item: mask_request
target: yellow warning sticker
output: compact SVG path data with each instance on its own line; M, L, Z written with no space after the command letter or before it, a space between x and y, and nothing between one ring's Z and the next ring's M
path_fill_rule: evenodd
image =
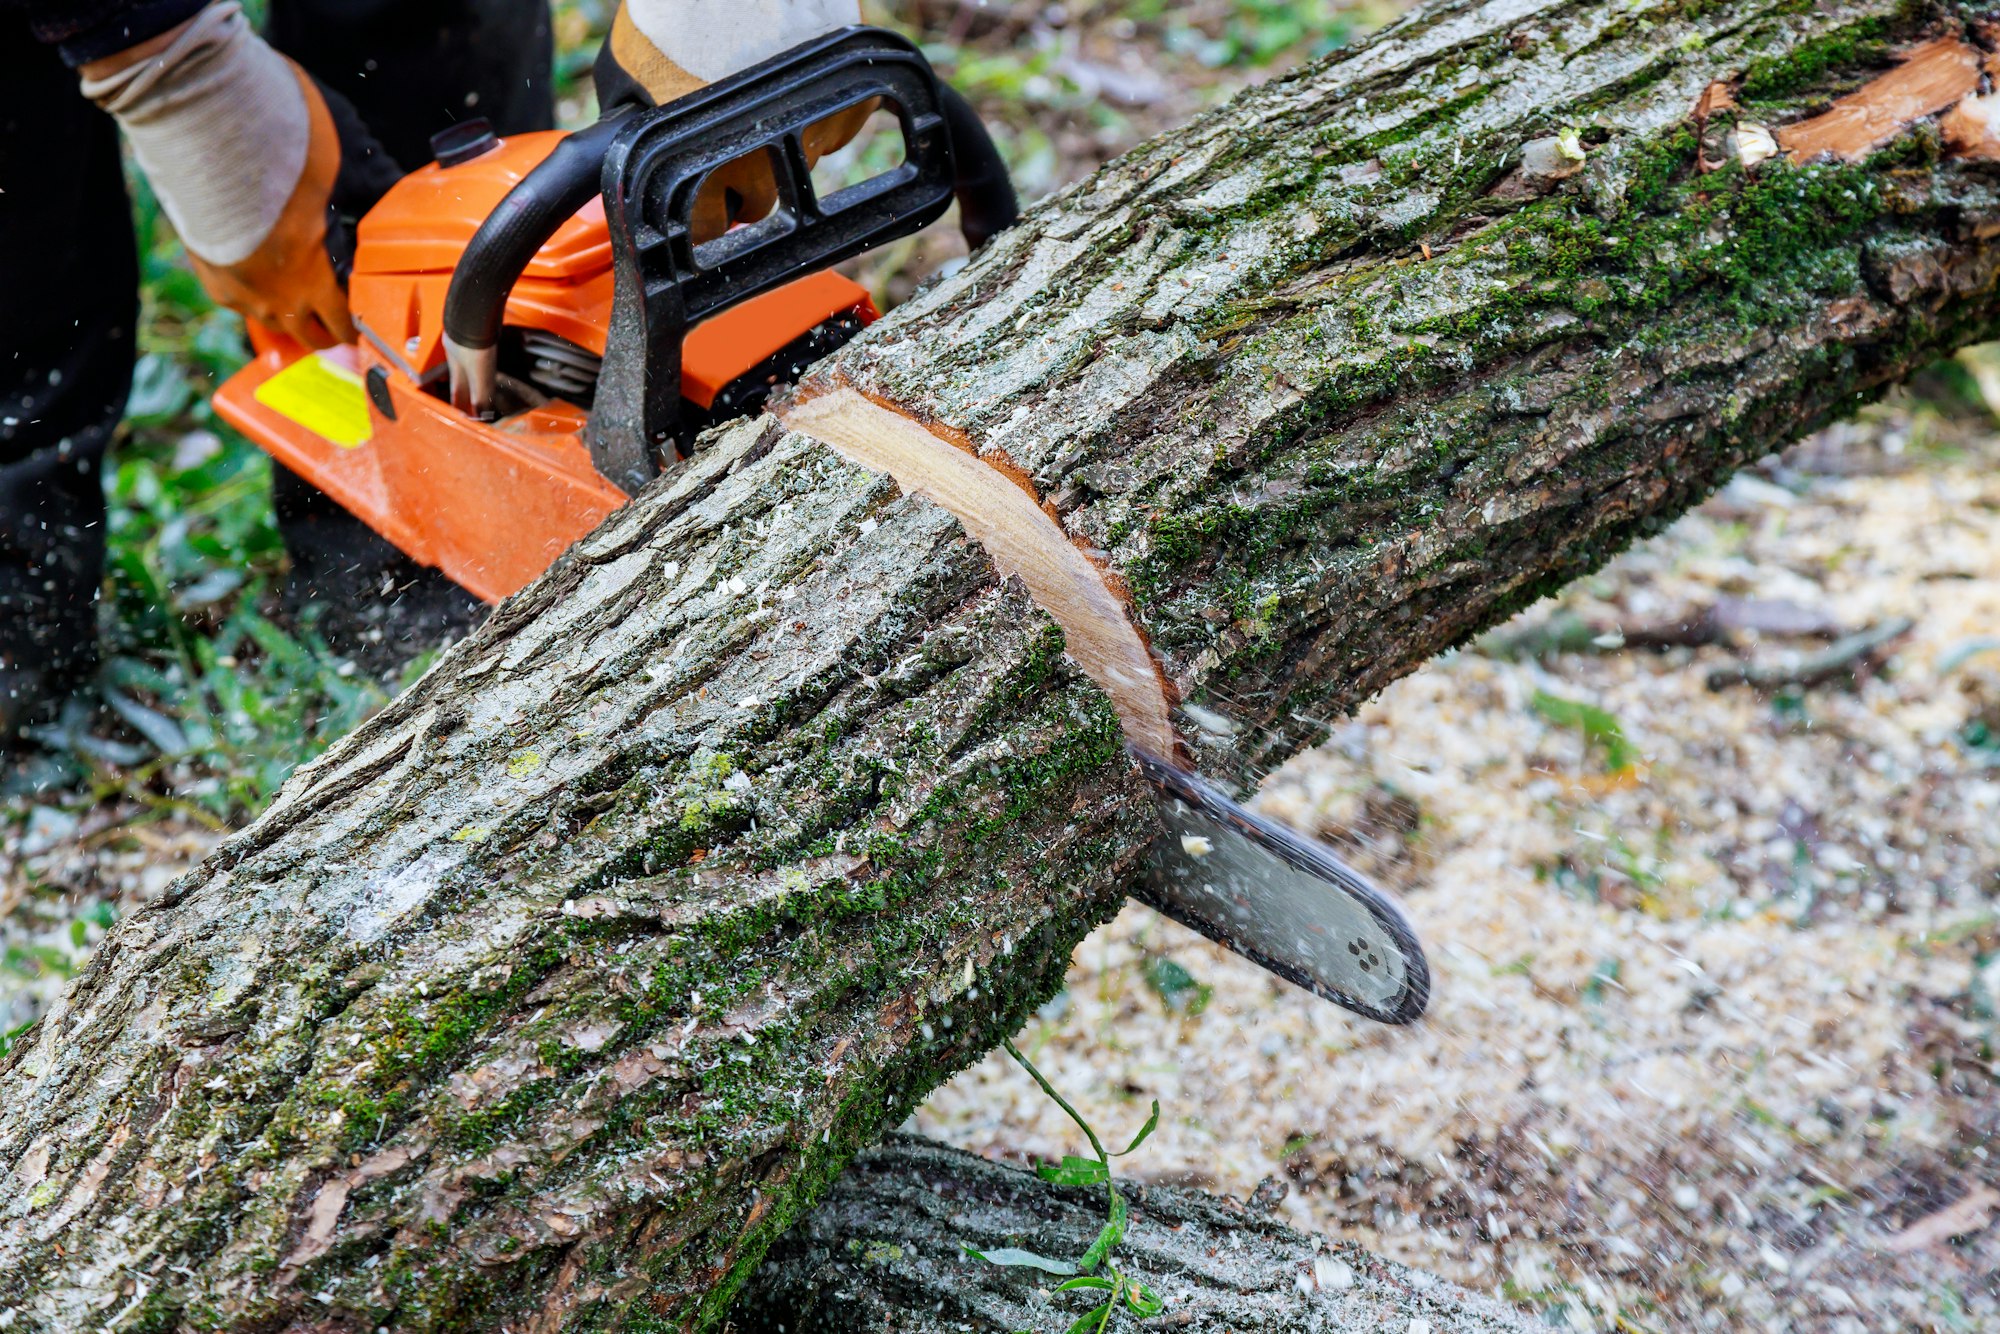
M371 439L372 431L363 379L350 367L335 360L334 356L349 349L337 349L335 354L316 352L303 357L259 385L252 395L257 402L342 449L356 448Z

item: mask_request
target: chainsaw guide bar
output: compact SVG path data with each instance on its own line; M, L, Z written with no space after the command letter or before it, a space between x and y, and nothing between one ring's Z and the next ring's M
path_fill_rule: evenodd
M1322 844L1246 809L1194 774L1134 750L1140 768L1159 793L1165 830L1152 847L1145 877L1133 897L1277 975L1359 1015L1388 1024L1407 1024L1422 1016L1430 995L1430 972L1421 945L1397 905Z

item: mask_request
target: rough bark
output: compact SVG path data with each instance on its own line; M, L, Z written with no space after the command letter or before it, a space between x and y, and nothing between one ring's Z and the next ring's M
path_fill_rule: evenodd
M1010 1334L1022 1330L1065 1330L1103 1294L1052 1292L1061 1279L1032 1269L1000 1268L969 1260L964 1250L1022 1246L1047 1256L1076 1257L1089 1247L1106 1217L1102 1188L1054 1187L1030 1173L900 1134L856 1157L822 1204L781 1240L749 1285L732 1321L734 1334ZM1187 1189L1124 1184L1131 1211L1127 1238L1116 1255L1121 1271L1146 1283L1167 1305L1159 1326L1183 1334L1326 1334L1430 1328L1434 1334L1529 1334L1529 1322L1499 1303L1342 1243L1298 1233L1254 1205ZM1110 1328L1147 1328L1120 1317Z
M293 780L265 816L106 940L71 993L0 1067L0 1258L16 1329L532 1330L712 1326L773 1240L825 1191L845 1160L1057 987L1070 946L1115 909L1153 819L1105 697L1064 655L1053 623L944 510L768 418L715 432L691 465L623 510L380 715ZM1035 495L1112 576L1181 700L1181 741L1210 774L1249 774L1322 734L1324 719L1654 529L1741 464L1993 325L2000 189L1983 153L1984 98L1961 96L1949 141L1924 114L1862 160L1800 164L1762 147L1923 38L1977 43L1972 7L1772 0L1458 0L1418 13L1354 52L1261 88L1064 192L815 373L950 430Z

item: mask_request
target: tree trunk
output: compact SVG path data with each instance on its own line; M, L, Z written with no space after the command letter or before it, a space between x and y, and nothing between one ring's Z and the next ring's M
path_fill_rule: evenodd
M107 938L69 995L0 1067L0 1253L16 1329L533 1330L713 1326L774 1239L824 1193L845 1160L1058 987L1071 945L1116 909L1155 817L1121 742L1169 728L1208 774L1246 776L1323 734L1325 719L1663 524L1737 467L1991 326L2000 214L1969 10L1952 4L1499 0L1426 9L1353 52L1253 91L1066 191L818 369L785 427L769 417L712 433L695 461L621 511L358 733L297 775L266 815ZM1857 159L1798 164L1762 127L1791 125L1843 89ZM1936 37L1914 78L1883 55Z
M777 1244L733 1313L735 1334L1005 1334L1026 1329L1064 1329L1101 1300L1102 1292L1053 1293L1061 1278L1027 1268L1001 1268L968 1259L965 1246L988 1250L1020 1245L1044 1255L1075 1257L1089 1247L1106 1218L1103 1189L1048 1186L1034 1175L911 1136L897 1135L856 1157L821 1204ZM1333 1331L1404 1331L1428 1326L1435 1334L1530 1334L1530 1323L1501 1304L1342 1243L1300 1234L1249 1204L1188 1189L1121 1185L1132 1211L1117 1265L1161 1297L1175 1334L1329 1334ZM1115 1320L1112 1329L1146 1328Z

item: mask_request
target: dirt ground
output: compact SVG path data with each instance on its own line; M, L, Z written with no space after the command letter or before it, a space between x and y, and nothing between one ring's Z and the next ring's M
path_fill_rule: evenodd
M1136 905L1078 949L1066 991L1020 1039L1031 1059L1114 1140L1160 1099L1165 1121L1130 1171L1246 1196L1267 1176L1288 1184L1291 1220L1545 1311L1568 1328L1861 1331L1996 1328L2000 1164L1988 1155L1999 1112L1992 1052L2000 970L2000 441L1904 408L1877 412L1802 445L1560 598L1392 687L1263 786L1262 808L1330 839L1403 895L1438 976L1428 1018L1407 1030L1356 1021ZM1074 1130L1007 1058L995 1056L937 1092L915 1120L924 1133L1002 1156L1075 1152ZM1709 685L1741 667L1796 667L1852 632L1899 625L1907 632L1815 685Z

